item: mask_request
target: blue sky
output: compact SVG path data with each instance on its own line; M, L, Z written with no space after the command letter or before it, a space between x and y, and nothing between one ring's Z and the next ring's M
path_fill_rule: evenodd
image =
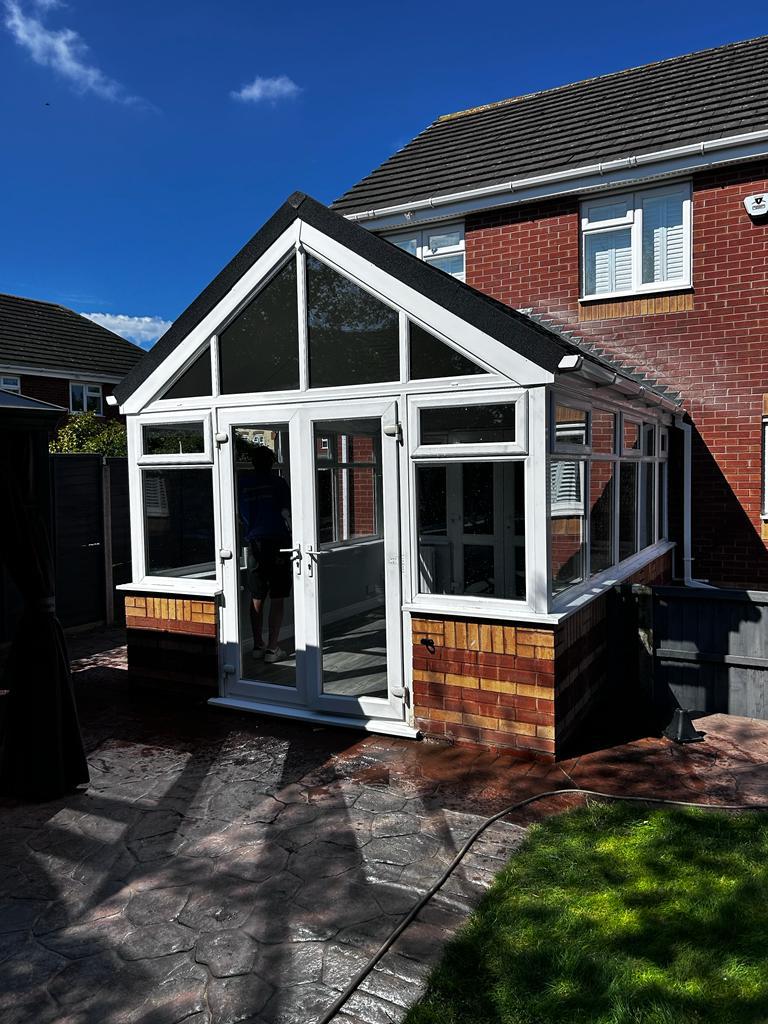
M763 31L753 3L673 5L652 0L640 8L599 2L577 9L572 3L512 4L490 0L475 9L465 3L270 3L241 0L131 0L130 4L97 0L0 0L0 116L2 208L0 240L0 292L45 299L105 317L102 322L147 345L177 316L285 198L298 188L328 203L442 113L757 35Z

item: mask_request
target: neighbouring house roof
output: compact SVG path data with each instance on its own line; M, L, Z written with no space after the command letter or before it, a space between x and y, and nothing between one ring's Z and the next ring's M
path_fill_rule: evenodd
M142 357L143 349L62 305L0 293L0 367L27 367L40 370L51 369L120 377L129 371Z
M0 425L7 429L52 428L67 410L60 406L34 399L15 393L0 389Z
M442 116L344 194L332 206L346 214L377 209L451 193L676 147L689 143L718 139L768 128L768 35L658 62Z
M406 252L387 240L350 221L307 195L297 192L291 196L176 320L166 333L114 389L118 402L123 403L214 308L273 243L298 219L361 256L372 264L542 368L554 373L563 357L575 354L635 381L641 380L647 388L668 399L672 396L662 388L654 389L653 382L594 351L580 339L554 329L494 299Z

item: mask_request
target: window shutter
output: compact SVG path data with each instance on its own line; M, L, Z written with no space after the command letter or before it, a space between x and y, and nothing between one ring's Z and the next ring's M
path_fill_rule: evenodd
M683 198L680 194L645 198L642 203L643 216L642 241L643 283L651 283L684 279Z
M586 236L585 258L587 279L586 284L586 294L599 294L632 290L632 266L631 233L628 228L623 230L591 233Z

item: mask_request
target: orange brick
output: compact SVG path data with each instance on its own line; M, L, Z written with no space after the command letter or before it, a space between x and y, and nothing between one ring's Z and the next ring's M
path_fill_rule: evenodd
M458 724L462 724L462 715L460 712L444 710L442 709L436 708L434 709L430 709L430 718L437 721L448 722Z
M538 648L554 648L555 644L555 635L553 631L539 630L535 641L535 646Z
M490 717L481 715L464 713L463 720L464 724L477 726L481 728L490 728L495 729L497 726L497 719Z
M504 636L503 627L499 626L492 626L492 639L493 653L500 654L504 654Z
M517 651L517 631L515 627L505 626L503 628L504 642L504 653L508 655L515 655Z
M467 649L467 635L466 624L462 622L456 622L455 627L456 643L455 645L457 649Z
M480 681L480 689L483 690L513 694L517 693L517 683L507 681L481 678Z
M536 729L541 728L529 723L521 722L516 720L508 722L509 726L515 727L509 730L517 735L532 736L536 736Z
M419 669L413 671L413 677L414 681L439 683L443 684L445 680L445 676L444 673L437 672Z
M516 653L518 658L534 659L535 655L535 647L533 646L521 644L519 636L518 637L517 651Z
M536 725L536 735L542 738L555 740L555 731L554 726L548 725Z
M537 646L535 649L535 654L536 660L550 661L554 661L554 647L541 647Z
M522 683L517 683L517 693L522 696L526 696L552 700L554 699L554 689L541 686Z
M454 620L446 620L444 623L444 643L447 648L456 648L456 632Z
M480 632L480 645L479 649L484 652L492 653L492 629L489 625L481 624L479 628Z
M479 689L479 680L478 678L450 673L446 673L445 678L446 685Z
M467 649L472 650L478 650L480 645L479 642L479 628L477 623L468 623L466 628L467 630Z

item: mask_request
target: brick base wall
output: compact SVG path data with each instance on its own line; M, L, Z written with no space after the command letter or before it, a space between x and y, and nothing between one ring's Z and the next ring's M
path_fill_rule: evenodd
M426 735L451 742L485 746L521 757L553 761L603 692L609 677L610 629L608 594L603 594L557 626L533 627L512 622L484 622L438 617L412 619L413 699L417 727ZM671 580L671 551L640 570L627 582L657 584Z
M216 688L218 683L217 622L217 606L215 601L208 599L128 594L125 599L128 657L129 668L133 677L157 683L190 684Z

